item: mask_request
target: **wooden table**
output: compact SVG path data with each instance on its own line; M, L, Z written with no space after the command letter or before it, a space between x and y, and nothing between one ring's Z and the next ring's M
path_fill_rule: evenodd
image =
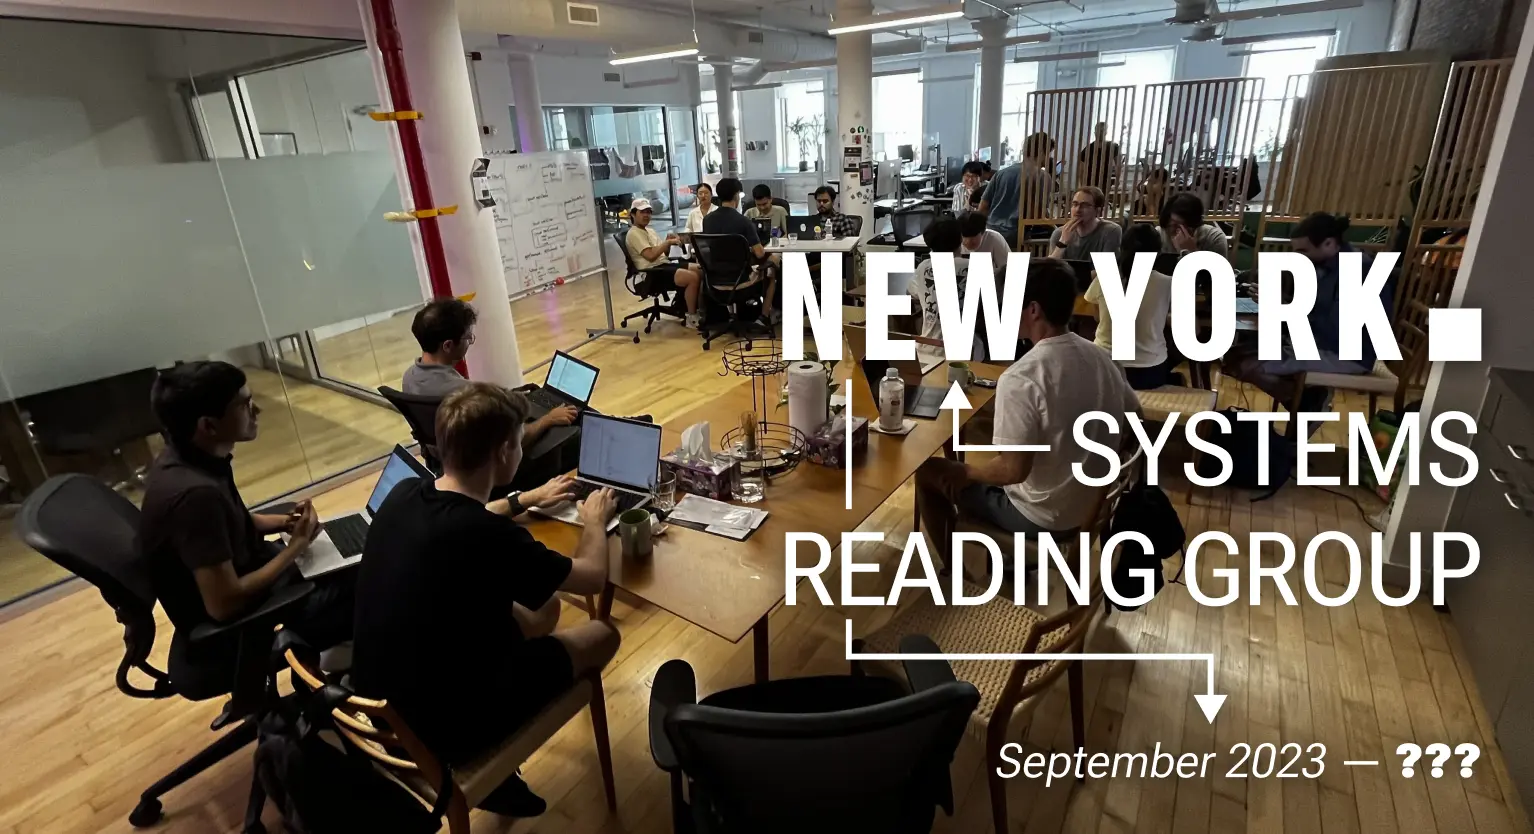
M952 418L945 414L939 420L917 420L917 428L903 438L870 433L869 448L855 460L852 472L852 509L846 509L846 471L803 462L794 471L770 483L764 501L757 505L770 514L750 539L740 542L676 526L656 541L652 557L643 562L622 559L617 537L609 536L610 582L601 602L604 613L610 609L613 593L617 588L733 643L753 636L755 676L759 682L768 679L768 616L785 598L784 546L788 532L808 532L825 536L836 548L842 532L852 532L952 437ZM743 380L738 387L664 425L663 449L677 448L682 430L698 421L710 421L714 441L752 407L751 380ZM581 531L576 527L550 519L529 520L527 528L547 546L565 553L574 552ZM877 418L872 395L863 374L852 373L854 416ZM968 396L975 409L961 414L961 424L992 398L993 390L974 387ZM927 385L946 385L946 367L941 365L928 374ZM976 374L995 380L1004 368L973 364ZM837 366L835 379L845 381L854 366L844 361Z

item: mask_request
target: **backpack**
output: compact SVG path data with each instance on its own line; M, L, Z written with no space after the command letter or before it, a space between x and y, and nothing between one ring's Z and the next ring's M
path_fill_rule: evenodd
M1295 447L1294 443L1275 430L1257 422L1239 421L1236 416L1245 409L1227 408L1220 412L1230 424L1231 432L1210 436L1207 441L1225 450L1232 460L1231 474L1224 485L1237 488L1265 491L1249 500L1254 502L1270 498L1279 491L1289 478L1293 470ZM1266 486L1260 483L1258 466L1259 434L1263 429L1269 432L1268 444L1269 456ZM1221 469L1220 462L1215 456L1206 453L1197 460L1196 471L1201 477L1210 478L1217 476Z
M428 834L439 831L452 793L451 770L444 765L444 784L438 789L435 807L427 809L413 793L381 772L366 755L356 750L335 731L331 710L351 694L341 686L331 685L314 692L300 690L284 698L260 719L255 761L256 775L264 792L281 813L286 830L295 834L324 834L365 831L371 834Z
M1145 535L1151 543L1151 553L1140 552L1138 548L1125 548L1112 577L1115 589L1133 588L1134 579L1130 571L1136 569L1150 569L1153 585L1152 596L1157 595L1165 584L1161 563L1183 550L1186 543L1185 528L1166 494L1158 486L1147 484L1143 471L1138 481L1120 497L1109 526L1110 534L1133 531ZM1140 607L1112 603L1118 610L1134 610Z

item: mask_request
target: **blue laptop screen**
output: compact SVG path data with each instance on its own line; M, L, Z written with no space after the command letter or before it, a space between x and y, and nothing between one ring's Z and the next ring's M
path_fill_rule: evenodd
M551 363L549 372L545 384L582 403L589 402L597 375L597 369L582 364L562 354L556 354Z
M397 451L390 456L367 503L370 513L376 515L385 499L397 484L404 480L419 477L418 470L402 458Z

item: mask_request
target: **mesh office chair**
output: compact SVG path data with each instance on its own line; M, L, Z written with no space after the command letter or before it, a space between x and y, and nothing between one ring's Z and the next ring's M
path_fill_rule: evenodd
M436 413L442 398L407 394L387 386L381 386L376 389L404 418L420 448L427 467L434 473L441 473L442 469L436 446L435 431Z
M671 775L673 827L680 834L752 834L790 831L801 834L871 831L913 834L930 831L938 808L954 813L949 768L969 717L980 700L975 687L957 679L944 661L907 661L910 695L900 681L882 677L830 676L780 680L715 693L698 704L694 671L684 660L670 660L657 672L650 697L649 728L652 754L658 766ZM901 647L902 652L939 652L932 640L912 635Z
M110 459L117 465L123 477L117 485L126 486L142 480L142 470L134 470L125 462L122 447L130 442L160 434L160 427L151 405L150 391L159 372L154 368L146 368L127 373L31 395L20 399L17 406L28 415L29 430L39 450L53 456L90 456Z
M645 271L638 268L626 243L629 228L625 227L614 235L614 240L623 255L626 266L625 285L631 293L640 298L649 298L652 302L638 311L625 316L619 326L626 328L631 319L640 318L645 321L644 334L650 334L654 323L664 315L671 315L680 319L682 315L676 306L678 288L673 284L656 280ZM636 333L632 341L637 344L641 339Z
M237 659L233 654L192 662L191 652L205 653L248 636L255 645L266 639L263 657L269 649L272 629L286 612L313 590L313 584L301 582L276 590L261 607L237 621L221 624L209 622L173 636L167 672L148 664L156 633L154 610L156 598L148 564L140 555L136 541L140 510L107 486L80 473L52 477L26 499L17 517L17 534L27 545L97 588L123 626L125 650L114 677L118 689L130 697L145 699L184 698L199 702L231 693ZM247 718L145 790L128 819L136 828L153 825L162 818L161 796L254 742L257 736L256 718ZM258 817L266 795L253 780L244 831L254 834L263 830ZM152 680L151 688L139 687L128 678L133 669ZM235 721L226 709L211 725L216 731Z
M752 268L756 261L745 239L739 235L693 234L692 241L702 273L702 300L706 306L702 309L724 311L727 319L717 326L709 324L707 314L701 327L704 350L708 350L713 340L728 331L737 337L747 337L749 329L759 316L766 283L764 274Z

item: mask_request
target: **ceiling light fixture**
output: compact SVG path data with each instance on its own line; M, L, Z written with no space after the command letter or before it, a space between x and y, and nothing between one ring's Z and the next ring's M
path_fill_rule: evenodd
M700 52L697 30L697 18L695 0L691 4L693 42L622 53L615 53L609 61L610 65L617 66L654 61L697 56Z
M1013 37L1000 42L1003 47L1009 47L1019 45L1046 43L1052 39L1052 33L1047 32ZM945 48L945 52L952 53L978 50L986 45L981 39L952 44L948 44Z
M1311 51L1314 47L1308 46L1295 46L1293 47L1284 47L1268 49L1258 49L1252 48L1236 50L1230 50L1227 54L1228 57L1245 57L1257 55L1299 51Z
M1315 37L1333 37L1338 33L1334 27L1333 28L1319 29L1235 37L1227 36L1221 39L1221 44L1231 46Z
M848 20L827 30L828 35L835 35L884 29L897 28L958 18L963 16L963 3L950 3L939 6L921 8Z
M1100 51L1093 50L1076 52L1020 56L1013 57L1013 63L1045 62L1095 58L1100 55Z

